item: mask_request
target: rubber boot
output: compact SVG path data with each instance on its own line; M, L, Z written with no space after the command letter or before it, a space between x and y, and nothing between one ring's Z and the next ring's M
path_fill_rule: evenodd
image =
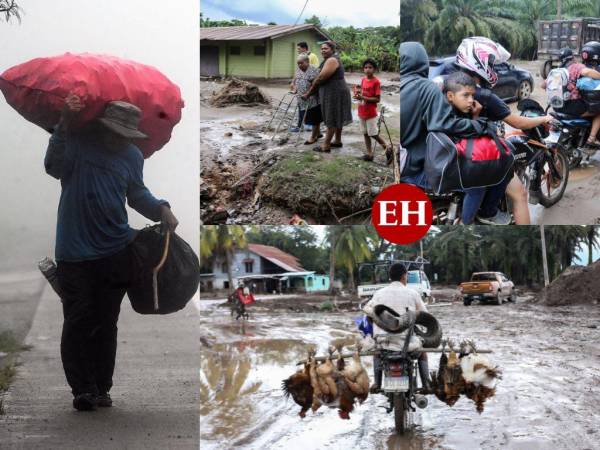
M431 384L429 368L428 364L428 360L423 358L419 358L418 363L419 374L421 379L422 386L421 393L426 394L431 393Z
M374 357L374 382L368 391L372 394L381 392L382 379L383 375L383 369L381 361L378 357Z

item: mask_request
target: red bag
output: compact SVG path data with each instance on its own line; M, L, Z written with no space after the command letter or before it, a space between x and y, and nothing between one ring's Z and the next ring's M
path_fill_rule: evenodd
M101 115L107 102L120 100L134 104L142 110L142 118L139 129L150 137L136 142L146 159L162 147L170 140L173 127L181 120L181 110L184 105L179 88L155 68L135 62L104 55L66 53L61 56L34 59L11 68L0 75L0 88L9 104L27 120L49 131L57 124L67 95L71 92L81 97L85 105L78 118L72 125L74 129L80 128Z
M497 136L494 131L482 136L454 141L444 133L438 132L430 132L427 137L427 151L424 167L429 187L435 194L439 194L479 187L490 187L501 183L509 174L514 163L514 148L511 143Z
M252 304L256 302L252 293L247 294L246 296L240 288L237 292L239 300L243 303L243 304L247 306Z

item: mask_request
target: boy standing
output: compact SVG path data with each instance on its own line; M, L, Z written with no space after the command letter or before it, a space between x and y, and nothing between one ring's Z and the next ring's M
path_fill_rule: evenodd
M371 59L366 59L363 63L363 69L365 76L361 81L361 89L355 95L355 99L362 101L358 107L358 114L366 146L367 154L363 155L364 161L373 161L374 157L371 139L373 139L377 142L384 148L388 165L392 162L392 150L379 135L377 104L380 100L380 82L378 78L373 75L378 66L375 61Z

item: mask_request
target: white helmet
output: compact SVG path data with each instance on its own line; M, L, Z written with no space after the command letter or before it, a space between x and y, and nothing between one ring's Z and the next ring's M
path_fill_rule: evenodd
M498 77L493 68L494 64L506 62L510 58L510 54L502 45L484 37L470 37L463 40L457 50L456 57L456 61L457 65L477 75L492 86L496 84Z

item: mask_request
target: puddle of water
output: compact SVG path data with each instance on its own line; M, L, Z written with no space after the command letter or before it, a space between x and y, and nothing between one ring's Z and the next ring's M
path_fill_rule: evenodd
M581 343L597 341L598 330L586 328L600 319L600 312L583 307L564 307L552 309L535 305L519 304L499 307L483 305L469 308L454 305L434 311L447 335L459 340L465 338L475 339L480 346L494 349L491 360L500 365L504 373L495 397L487 401L483 414L478 415L471 400L462 397L452 409L431 396L428 408L415 414L415 429L405 437L396 436L393 429L393 418L382 408L387 401L381 396L370 396L364 404L356 407L349 421L340 420L335 409L322 408L314 414L309 412L304 420L298 417L299 406L283 397L280 382L297 370L296 361L303 359L309 346L316 346L320 355L335 338L351 341L356 337L353 320L356 312L324 314L255 313L246 325L232 321L227 310L209 304L201 312L201 328L212 343L210 348L203 349L201 359L201 448L224 449L236 446L249 449L359 448L364 449L476 449L485 448L542 449L596 448L599 393L592 389L600 379L600 355L589 346L586 354ZM372 369L371 358L365 357L362 361L370 374ZM430 355L431 370L437 367L438 355Z

